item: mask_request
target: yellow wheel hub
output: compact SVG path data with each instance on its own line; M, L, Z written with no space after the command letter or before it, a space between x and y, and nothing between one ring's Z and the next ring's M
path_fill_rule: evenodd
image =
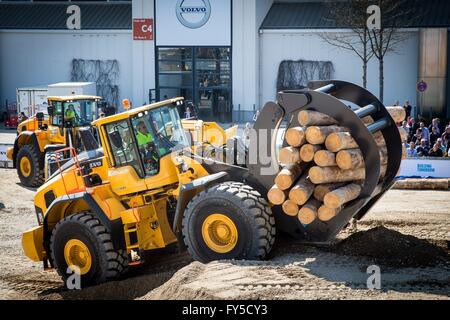
M21 174L25 177L29 177L31 173L31 164L30 160L26 157L22 157L20 160L20 168Z
M228 217L222 214L215 213L207 217L203 223L202 228L202 235L203 239L208 247L212 250L218 253L227 253L233 250L237 243L238 239L238 232L235 223Z
M65 260L68 266L73 271L78 271L73 268L74 267L79 269L81 275L88 273L91 268L92 264L92 258L89 250L87 246L81 241L76 239L72 239L67 242L64 248L64 254Z

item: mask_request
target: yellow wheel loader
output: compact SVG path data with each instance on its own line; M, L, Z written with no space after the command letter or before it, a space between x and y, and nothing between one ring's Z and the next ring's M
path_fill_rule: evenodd
M80 151L86 148L96 148L96 145L90 146L84 146L82 143L83 130L90 126L90 123L96 119L97 109L97 104L101 98L96 96L87 96L76 95L64 97L48 97L48 116L41 112L27 120L20 123L17 129L17 136L15 140L14 147L9 148L7 151L8 158L13 161L13 165L17 169L18 175L22 184L29 187L38 187L45 181L45 169L44 167L46 154L71 144Z
M274 244L276 230L287 234L298 241L315 242L328 242L353 218L360 219L391 185L400 165L401 143L397 127L379 100L364 89L345 82L335 81L321 84L313 83L316 88L279 93L278 102L270 102L263 108L254 126L258 130L267 132L250 137L250 145L267 148L267 154L247 154L244 147L245 164L236 163L241 149L233 146L215 151L231 154L231 161L207 159L193 152L177 111L183 99L177 98L126 111L116 115L94 121L93 125L97 128L102 148L78 154L71 148L72 159L64 164L38 189L34 201L38 225L23 234L22 243L25 254L34 261L42 261L45 268L54 267L65 281L75 272L80 275L82 286L93 285L118 278L131 266L143 263L148 251L169 248L177 243L180 249L186 249L194 259L204 262L225 259L264 259ZM267 202L267 195L280 169L277 157L277 134L284 119L288 119L287 127L298 125L292 116L302 110L315 110L330 115L351 131L366 161L366 178L362 186L361 197L348 203L338 216L326 222L317 221L305 227L297 218L283 214L280 206ZM389 160L383 181L379 181L380 160L373 134L379 131L385 139ZM367 126L360 118L371 115L374 122ZM348 100L360 106L356 111L347 107Z

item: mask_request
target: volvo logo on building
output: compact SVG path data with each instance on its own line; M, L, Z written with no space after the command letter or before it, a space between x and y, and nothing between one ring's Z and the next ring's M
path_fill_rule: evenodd
M208 21L210 17L211 13L211 6L209 0L178 0L176 7L176 13L177 17L181 24L188 28L195 29L200 28L205 25Z

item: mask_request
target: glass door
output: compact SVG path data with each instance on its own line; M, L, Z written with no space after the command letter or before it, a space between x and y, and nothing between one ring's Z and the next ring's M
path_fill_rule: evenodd
M162 100L178 96L184 97L187 103L192 102L197 117L203 120L209 121L230 122L232 113L231 106L231 48L227 47L198 47L176 48L168 48L158 47L158 59L157 96L158 100ZM185 114L181 112L181 118Z

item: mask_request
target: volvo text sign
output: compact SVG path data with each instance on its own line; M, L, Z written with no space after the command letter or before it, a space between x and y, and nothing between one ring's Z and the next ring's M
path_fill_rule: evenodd
M211 6L209 0L198 0L192 1L178 0L176 7L176 14L177 18L181 24L188 28L195 29L200 28L205 25L208 21L210 17L211 13Z

